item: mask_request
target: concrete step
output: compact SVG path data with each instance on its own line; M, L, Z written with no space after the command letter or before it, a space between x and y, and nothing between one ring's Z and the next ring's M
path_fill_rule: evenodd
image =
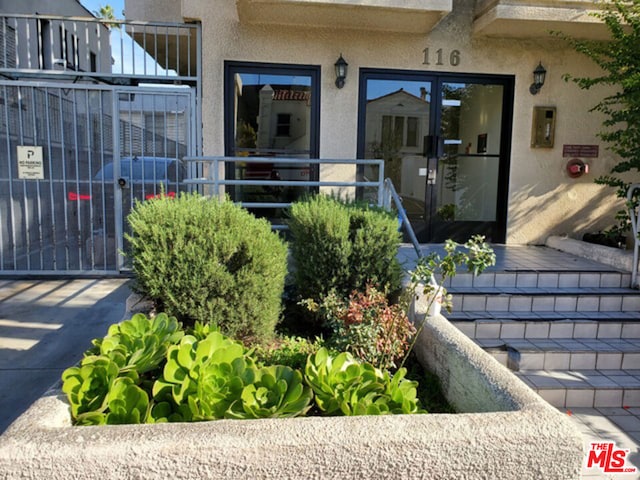
M582 338L550 338L548 339L475 339L477 343L501 362L513 371L534 370L623 370L640 368L640 338L631 339L611 338L602 339Z
M563 288L629 288L631 275L625 272L613 271L579 271L575 270L549 271L527 271L505 271L495 272L487 271L478 276L474 276L469 273L459 273L451 279L447 279L443 284L446 288L467 288L471 287L480 288L548 288L552 289Z
M461 324L476 321L480 323L487 322L514 322L518 323L531 322L538 323L543 322L560 324L562 322L574 322L597 321L609 323L617 322L619 323L640 321L640 312L527 312L490 312L484 311L472 310L467 312L455 311L451 313L445 313L445 315L450 321Z
M538 316L519 317L512 312L508 318L488 318L476 320L477 316L470 312L471 316L457 319L451 314L447 315L454 325L471 339L636 339L640 338L640 312L625 312L611 313L611 316L596 320L600 316L607 315L600 312L587 312L581 318L568 318L561 316L555 320ZM616 318L625 316L628 318Z
M637 290L622 288L573 288L557 289L523 288L472 287L466 288L452 287L448 290L453 296L453 312L483 311L496 313L505 312L640 312L640 295Z
M557 271L547 262L542 270L489 271L477 277L463 272L444 284L453 296L453 312L445 315L452 323L500 362L509 368L531 388L551 404L560 408L640 407L640 293L629 288L631 274L605 269L596 265L583 271L563 264Z
M608 407L640 407L640 369L621 370L574 370L562 371L526 370L515 373L519 378L553 406L566 408L577 407L597 408Z

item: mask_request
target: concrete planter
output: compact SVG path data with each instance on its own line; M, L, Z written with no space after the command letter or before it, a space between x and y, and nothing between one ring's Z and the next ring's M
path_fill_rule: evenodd
M626 250L594 244L566 237L558 236L550 236L546 241L546 246L603 264L608 265L616 269L628 272L633 271L633 239L631 242L631 250Z
M88 479L163 478L341 478L517 479L532 478L564 480L578 478L583 458L582 439L568 419L546 403L497 362L456 329L440 315L428 319L416 347L420 360L439 375L448 398L463 414L450 414L281 419L235 421L225 420L204 423L93 427L71 427L67 403L59 390L52 390L37 402L0 437L0 469L7 478ZM423 320L427 302L419 298L412 313L417 321Z

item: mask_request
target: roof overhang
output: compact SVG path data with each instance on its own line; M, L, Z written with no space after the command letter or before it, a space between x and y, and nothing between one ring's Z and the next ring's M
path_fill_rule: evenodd
M236 0L237 11L240 22L250 24L273 25L343 29L362 29L372 31L387 31L418 34L430 32L437 23L452 10L453 0L274 0Z
M558 31L575 38L598 40L605 40L609 37L607 28L601 20L593 16L601 4L590 0L485 0L478 3L473 26L474 36L506 37L513 38L534 38L543 39L549 37L551 31Z

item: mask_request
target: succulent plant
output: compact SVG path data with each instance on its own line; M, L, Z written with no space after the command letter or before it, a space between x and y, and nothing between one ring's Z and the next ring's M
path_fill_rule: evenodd
M177 343L184 334L178 321L162 312L152 319L147 318L143 313L137 313L131 319L110 326L107 336L93 342L99 349L100 354L110 357L120 356L124 357L124 370L135 370L141 374L159 367L165 358L168 347Z
M175 403L174 409L164 406L152 414L157 421L165 421L159 414L170 411L186 421L210 420L224 417L227 410L232 403L239 399L244 387L254 381L256 369L252 360L247 356L243 346L218 332L212 332L203 340L198 341L194 336L184 336L178 345L170 347L167 353L167 362L164 368L162 377L153 385L153 395L155 399L167 401L168 398Z
M94 340L94 348L89 351L78 366L67 369L62 375L63 387L71 406L72 419L78 425L91 425L109 423L138 423L145 422L148 416L149 396L140 385L143 381L142 375L158 368L164 361L168 348L179 340L184 334L175 318L160 314L151 320L143 314L136 314L131 319L111 326L105 338Z
M161 314L153 320L138 314L132 319L110 327L107 337L94 341L94 348L87 353L79 365L68 369L62 374L63 388L70 403L73 422L78 425L126 424L209 420L225 418L239 419L300 416L308 412L315 394L317 407L326 415L354 415L419 412L415 383L404 379L405 370L401 369L393 376L355 358L350 353L332 354L323 347L308 357L305 365L306 385L300 370L281 365L257 366L253 357L253 350L249 351L241 344L216 331L200 328L194 336L184 334L176 320Z
M263 367L257 371L253 382L245 386L239 399L232 404L227 412L226 417L238 419L255 418L293 417L305 414L309 409L313 394L311 388L304 385L301 372L285 366L273 366Z
M349 353L341 353L333 357L324 347L315 354L309 356L305 370L306 380L313 390L318 408L326 415L376 415L394 413L421 413L416 389L417 383L405 379L406 369L401 369L392 377L387 371L383 372L369 363L359 362Z
M107 397L107 402L109 411L106 415L105 419L105 423L110 424L133 424L146 423L150 403L148 395L145 391L136 385L131 377L119 377L114 381Z
M103 413L106 408L105 400L113 382L119 374L120 366L113 360L107 357L94 355L85 357L79 366L66 369L62 375L63 385L62 390L66 394L71 407L72 420L76 421L81 415L93 412Z

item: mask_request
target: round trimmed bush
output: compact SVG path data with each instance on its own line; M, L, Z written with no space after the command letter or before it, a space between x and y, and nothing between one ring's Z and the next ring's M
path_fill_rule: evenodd
M137 204L128 217L132 233L126 237L130 244L136 282L134 289L154 301L158 309L176 317L186 325L192 325L197 321L215 325L226 335L245 340L261 342L272 337L281 312L281 301L287 268L287 248L281 238L273 232L266 220L257 219L247 211L229 201L207 199L197 194L183 194L173 199L168 197L152 199Z
M364 291L367 285L372 285L393 297L400 289L401 270L397 257L401 239L396 216L379 208L355 203L343 202L325 195L317 195L291 205L289 225L292 234L291 251L296 267L295 277L297 292L300 297L320 301L332 291L345 299L355 290Z

